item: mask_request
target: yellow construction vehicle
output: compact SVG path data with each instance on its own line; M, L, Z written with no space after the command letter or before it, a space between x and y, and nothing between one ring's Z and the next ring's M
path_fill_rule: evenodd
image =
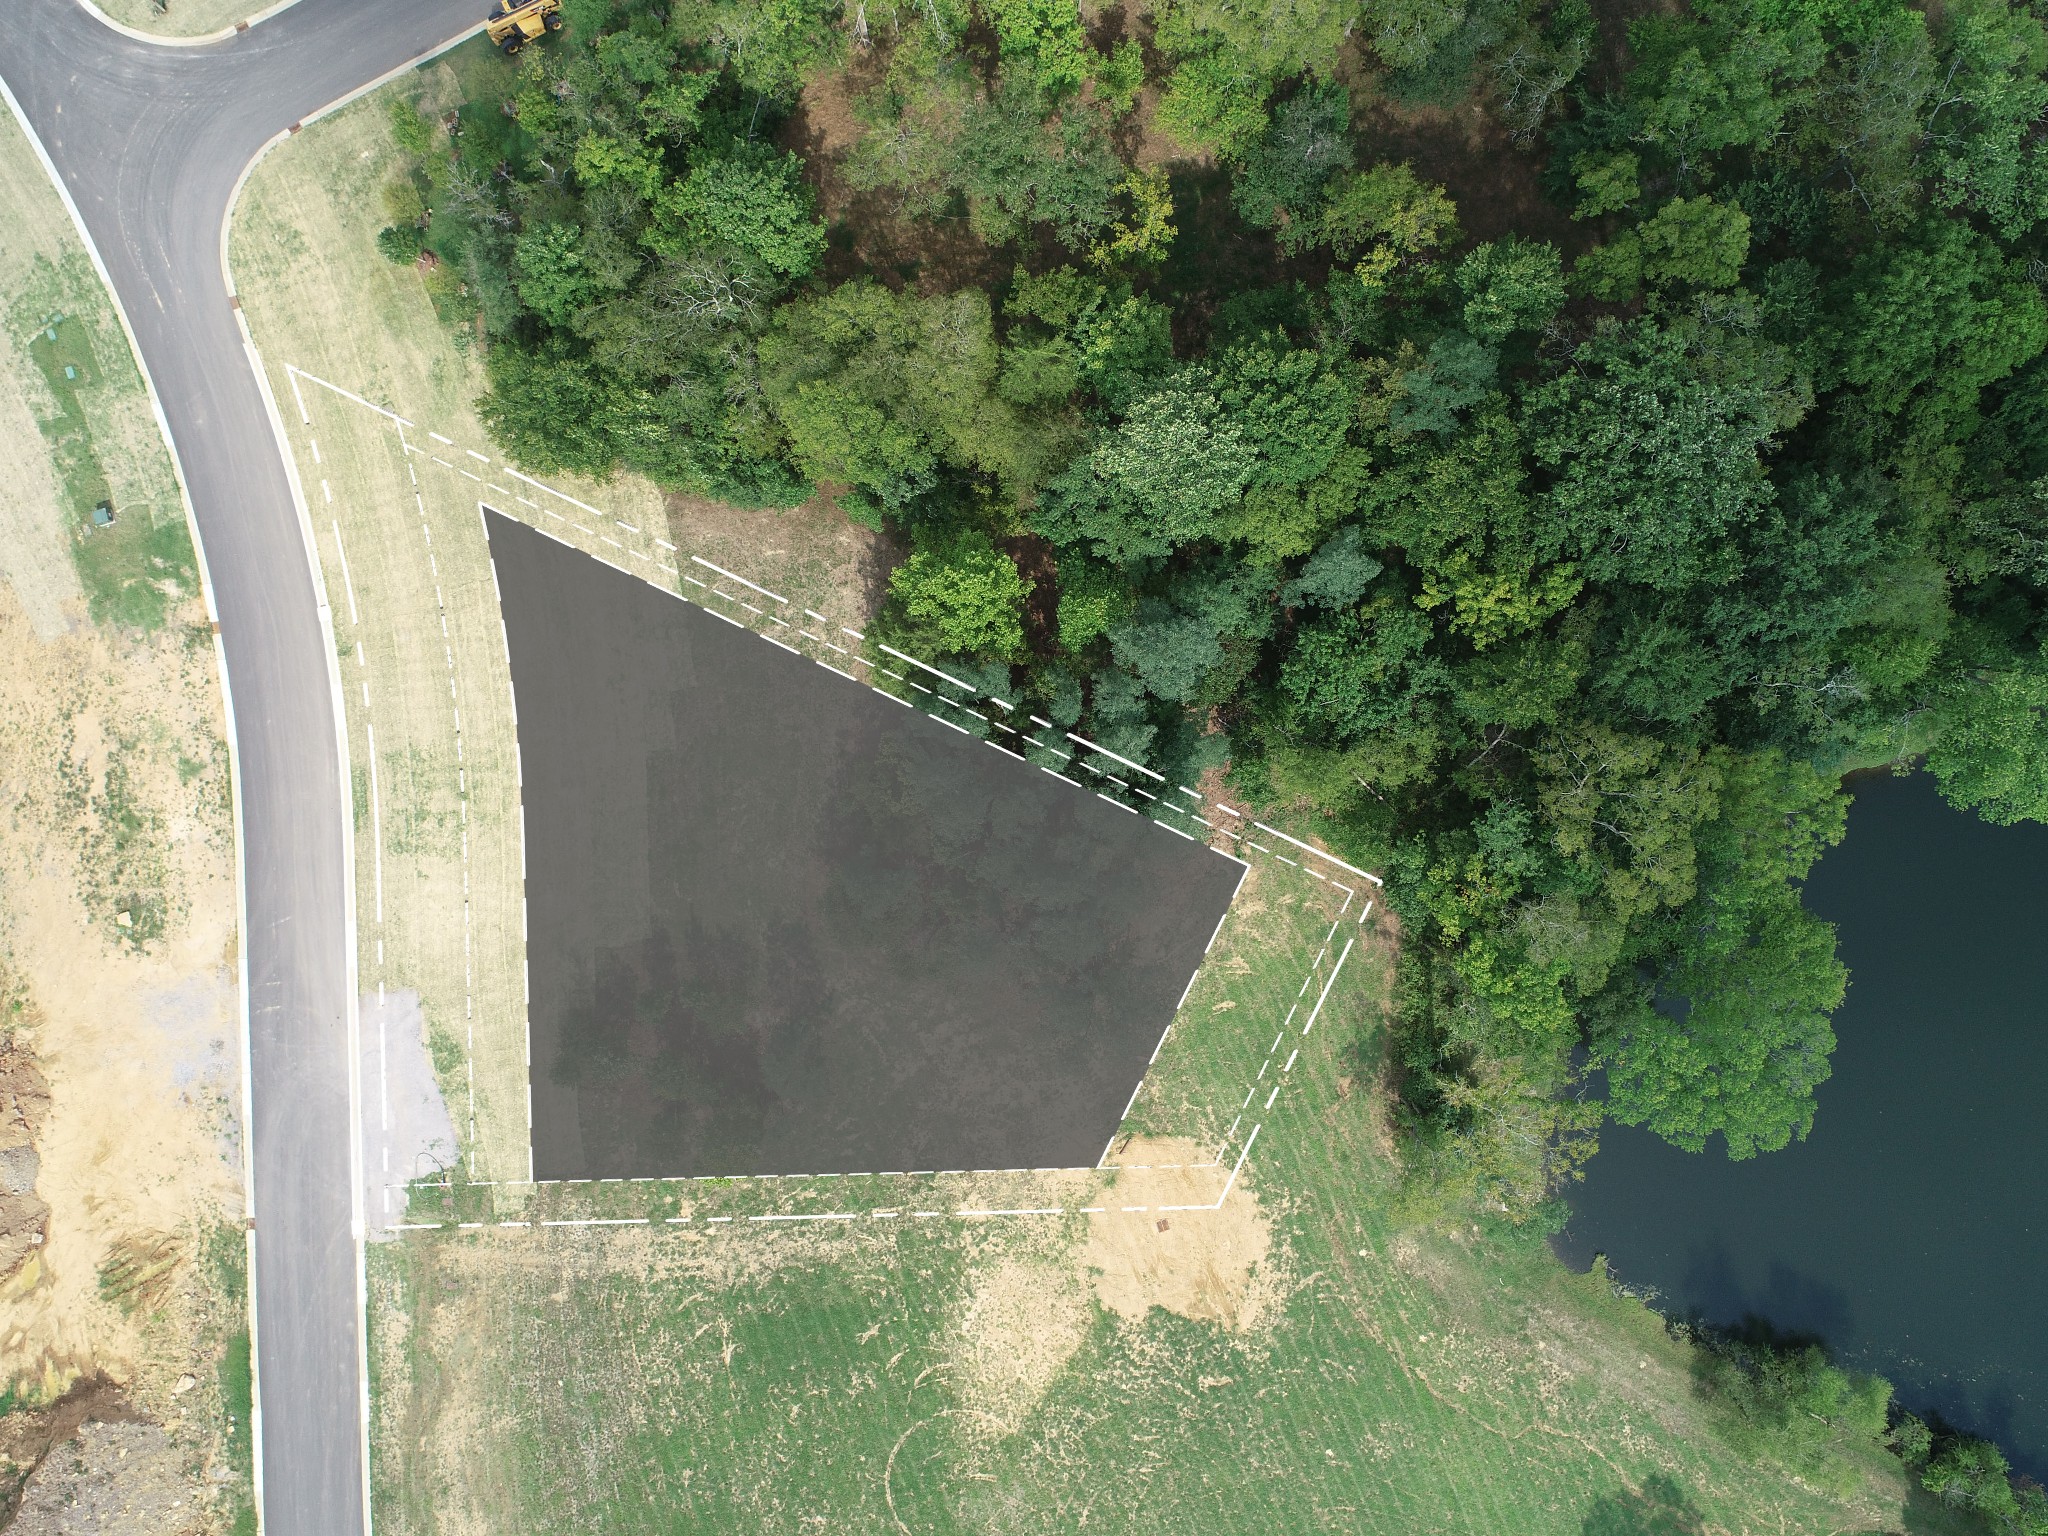
M561 0L500 0L487 19L486 30L490 40L508 56L517 54L526 42L562 29Z

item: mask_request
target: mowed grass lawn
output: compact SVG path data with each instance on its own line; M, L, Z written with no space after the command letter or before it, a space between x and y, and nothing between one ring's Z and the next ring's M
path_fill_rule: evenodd
M372 1253L377 1513L384 1531L1412 1532L1873 1531L1902 1528L1904 1483L1881 1452L1846 1454L1831 1493L1729 1452L1689 1386L1687 1351L1651 1312L1556 1264L1538 1237L1502 1230L1399 1230L1387 1214L1391 1172L1374 1104L1386 951L1367 929L1246 1165L1243 1207L1171 1217L1105 1217L706 1227L703 1212L770 1208L772 1186L699 1206L690 1226L416 1234ZM1291 897L1298 876L1268 867L1247 888L1193 997L1162 1066L1178 1097L1233 1104L1324 931L1322 907ZM1167 1273L1145 1273L1147 1243L1166 1254Z

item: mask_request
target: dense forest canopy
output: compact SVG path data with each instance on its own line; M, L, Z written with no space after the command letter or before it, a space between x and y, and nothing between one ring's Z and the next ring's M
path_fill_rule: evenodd
M906 549L875 633L1172 773L1228 764L1238 792L1296 815L1348 858L1383 870L1404 930L1394 1068L1417 1209L1478 1201L1519 1218L1544 1211L1605 1115L1744 1158L1808 1133L1845 983L1831 928L1802 909L1799 883L1845 825L1844 771L1923 756L1952 801L1998 821L2048 816L2048 299L2047 28L2010 0L1727 0L1597 13L1578 0L1298 0L1249 9L1200 0L1096 11L1065 0L566 0L566 33L521 57L503 102L472 102L450 128L407 108L397 124L414 173L389 191L388 255L436 254L438 300L486 338L491 429L531 468L615 471L747 504L794 504L817 487ZM1449 136L1478 113L1499 176L1470 192L1373 145L1390 119Z

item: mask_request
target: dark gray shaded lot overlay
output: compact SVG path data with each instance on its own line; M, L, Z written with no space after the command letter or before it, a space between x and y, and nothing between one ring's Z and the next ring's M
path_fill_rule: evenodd
M535 1178L665 1177L1089 1166L1098 1160L1238 885L1241 865L510 519L485 513L509 647L522 765Z

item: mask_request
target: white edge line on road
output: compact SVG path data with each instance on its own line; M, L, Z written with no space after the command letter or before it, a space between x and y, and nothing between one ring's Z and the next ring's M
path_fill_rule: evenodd
M202 598L211 629L229 762L230 802L236 859L237 977L240 1013L241 1139L247 1281L247 1324L250 1333L252 1485L259 1535L262 1531L263 1489L261 1456L262 1396L258 1369L257 1277L253 1155L254 1128L253 1079L249 1002L246 842L236 715L210 568L188 481L155 381L108 267L68 187L26 113L2 77L0 93L60 199L91 262L125 336L174 473L199 574Z
M333 620L309 508L288 434L262 359L242 310L237 306L234 315L284 469L300 527L326 659L337 757L344 937L345 1047L347 1053L349 1210L356 1296L353 1332L357 1360L358 1440L365 1536L370 1536L369 1441L370 1399L367 1346L366 1216L364 1211L358 931L354 837L348 808L352 803L351 758ZM223 275L232 290L232 277L225 267L226 227L232 216L233 203L223 222ZM258 1509L259 1534L263 1529L263 1513ZM263 1448L251 1440L258 1460Z

